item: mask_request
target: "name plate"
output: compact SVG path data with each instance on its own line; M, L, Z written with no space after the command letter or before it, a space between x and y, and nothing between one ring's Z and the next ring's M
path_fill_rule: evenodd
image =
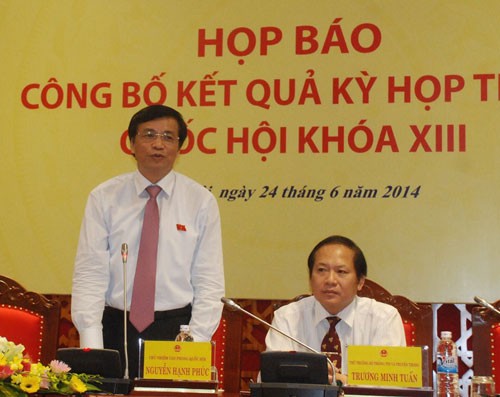
M206 381L211 380L212 350L212 344L209 342L186 342L164 341L143 341L144 358L142 378L147 379L181 380L198 381Z
M410 387L421 388L423 384L422 377L422 351L420 347L366 346L348 346L348 385L355 385L377 386L388 387Z

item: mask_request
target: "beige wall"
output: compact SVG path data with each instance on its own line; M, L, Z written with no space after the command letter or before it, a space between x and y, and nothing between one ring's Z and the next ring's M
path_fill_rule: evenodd
M132 114L149 100L163 98L183 113L200 144L183 154L176 168L209 187L218 198L223 224L227 296L285 299L307 290L306 256L316 242L330 234L344 234L355 240L364 250L369 263L369 276L392 291L423 301L471 302L474 294L498 300L500 219L499 214L499 44L500 2L489 1L416 1L283 1L50 1L4 0L0 2L0 38L2 58L0 109L3 125L1 156L5 167L1 177L0 272L42 292L68 293L81 218L89 190L109 177L135 169L134 160L126 155L119 141ZM271 95L265 106L257 103L268 88L280 83L282 99L287 97L290 80L295 91L289 104L281 103ZM322 199L286 198L292 187L326 191ZM252 198L229 201L223 192L234 189L238 193L254 190ZM220 28L220 57L212 44L203 42L198 32L205 32L207 39L214 39ZM338 137L344 130L344 150L324 137ZM363 198L346 197L346 192L360 188ZM408 98L397 88L406 84ZM248 151L240 141L247 133ZM337 83L346 87L343 92L335 89ZM345 37L344 53L338 50ZM79 103L72 89L83 97ZM138 102L132 91L139 88Z

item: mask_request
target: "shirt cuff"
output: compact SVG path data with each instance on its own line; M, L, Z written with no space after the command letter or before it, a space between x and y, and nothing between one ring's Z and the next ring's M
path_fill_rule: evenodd
M80 331L80 347L83 348L89 347L87 348L102 349L103 347L103 341L102 328L89 328Z

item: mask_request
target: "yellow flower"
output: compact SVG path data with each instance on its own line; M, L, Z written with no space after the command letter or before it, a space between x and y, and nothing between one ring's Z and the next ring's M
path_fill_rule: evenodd
M11 375L11 382L14 384L20 384L23 378L22 374L18 373Z
M48 367L39 362L35 363L31 362L28 357L23 357L24 345L16 345L0 335L0 397L7 396L24 396L31 395L35 393L52 393L60 395L68 395L81 394L90 390L95 391L101 391L92 382L97 381L100 377L92 375L80 374L73 374L69 373L70 368L65 363L53 361Z
M30 374L33 375L40 376L48 371L48 368L46 367L42 364L38 362L39 363L33 364L31 364L30 369Z
M16 357L13 357L10 363L10 367L12 371L19 371L23 369L23 358L19 356L14 356Z
M86 385L75 375L74 374L71 378L70 382L70 386L72 390L79 393L83 393L87 391Z
M30 375L26 375L28 376L23 377L20 384L20 387L24 392L29 393L34 393L38 391L40 386L40 378L36 376Z

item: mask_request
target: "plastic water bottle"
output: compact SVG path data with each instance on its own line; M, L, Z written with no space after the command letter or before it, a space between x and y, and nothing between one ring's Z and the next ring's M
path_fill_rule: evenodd
M176 337L175 341L187 342L191 342L194 341L194 340L191 334L189 325L181 325L180 328L180 332Z
M436 397L459 397L458 372L458 359L456 346L452 338L452 333L449 331L441 331L441 339L437 347L436 358L437 382L437 390Z

